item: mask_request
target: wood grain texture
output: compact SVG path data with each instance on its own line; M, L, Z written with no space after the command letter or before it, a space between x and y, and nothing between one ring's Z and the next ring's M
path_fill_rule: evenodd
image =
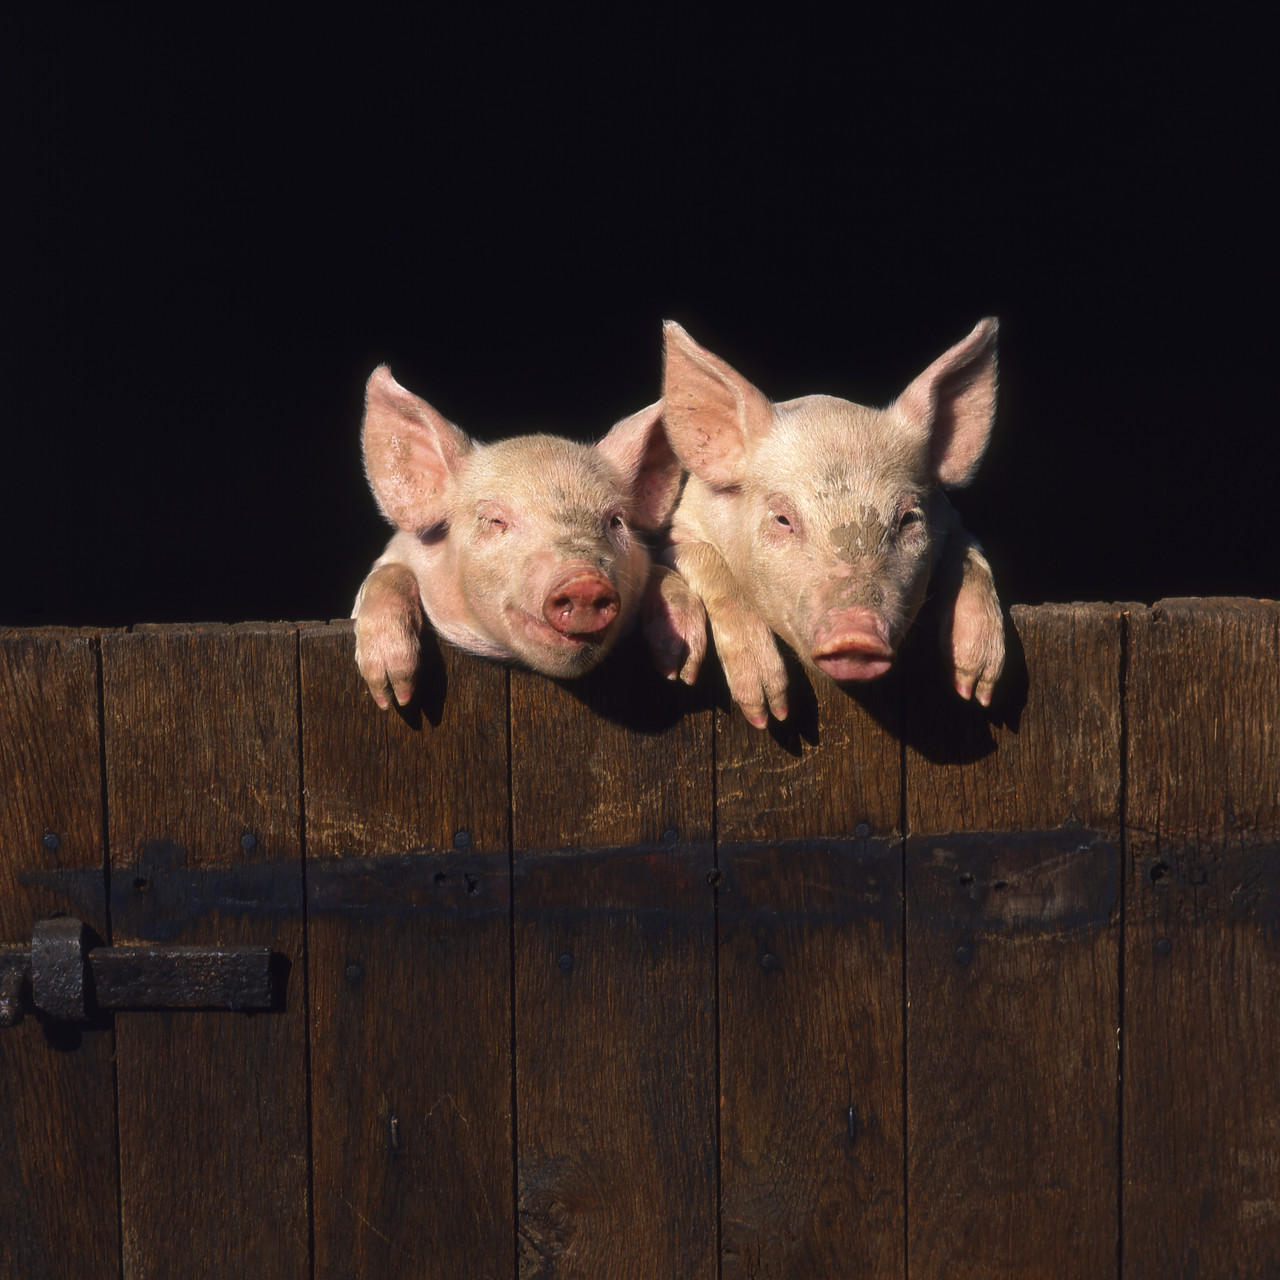
M519 1181L519 1274L523 1279L712 1280L716 1272L714 921L711 848L711 711L685 688L658 679L639 645L630 645L585 679L565 686L522 671L511 674L513 837L515 849L515 1032Z
M717 713L718 856L721 870L719 967L722 1117L722 1273L726 1280L900 1276L903 1267L901 847L898 841L901 771L897 726L900 686L889 680L863 692L867 706L825 681L814 687L797 672L791 685L789 721L761 733L735 711Z
M350 624L305 628L301 634L303 754L307 829L316 1275L387 1280L408 1277L510 1278L513 1265L509 879L507 773L507 675L504 669L452 651L426 651L416 703L406 712L380 712L356 672Z
M0 632L0 941L29 945L34 922L59 910L82 916L101 937L107 933L98 708L98 660L95 638L67 632ZM17 1027L0 1028L0 1213L6 1226L0 1234L0 1275L42 1280L116 1277L119 1264L112 1028L104 1022L85 1028L59 1028L28 1014ZM73 878L77 894L58 892L59 873L86 872Z
M1118 1231L1118 977L1120 930L1117 859L1121 795L1121 672L1123 617L1119 606L1072 605L1013 610L1017 637L1006 681L998 689L994 724L981 710L917 684L909 690L907 717L907 953L908 1265L912 1277L952 1280L997 1276L1095 1279L1115 1272ZM1009 839L1012 831L1048 833L1042 839Z
M116 940L268 944L290 965L280 1011L261 1014L191 1011L116 1014L124 1274L131 1280L189 1275L305 1276L308 1270L307 1125L304 1090L306 1021L302 964L301 871L296 632L287 626L153 628L103 637L104 729Z
M1280 976L1280 605L1246 600L1168 600L1134 616L1130 624L1128 842L1129 866L1125 983L1124 1157L1124 1275L1135 1280L1173 1276L1259 1277L1280 1274Z

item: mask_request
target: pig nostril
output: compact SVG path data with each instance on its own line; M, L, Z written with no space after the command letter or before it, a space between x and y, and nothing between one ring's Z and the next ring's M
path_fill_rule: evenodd
M548 596L544 608L544 617L561 634L583 636L602 633L610 626L620 609L620 599L617 592L607 580L589 577L568 582Z

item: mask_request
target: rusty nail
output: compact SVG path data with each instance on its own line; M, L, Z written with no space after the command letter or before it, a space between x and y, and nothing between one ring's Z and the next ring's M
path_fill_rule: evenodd
M562 971L567 973L572 970L574 963L574 958L571 953L565 952L560 955L557 962L559 967Z
M962 943L956 947L954 954L954 958L957 964L966 967L970 964L973 956L973 950L971 945Z
M60 847L60 837L56 832L50 831L46 831L43 836L42 843L46 851L51 852L56 852Z
M780 962L777 956L770 952L765 952L761 957L760 962L761 968L767 973L777 972L781 967Z
M471 843L471 837L469 832L463 828L454 833L452 842L455 849L462 850L467 849Z
M1156 942L1155 949L1157 954L1162 957L1166 957L1171 953L1172 947L1171 941L1167 938L1161 938Z
M257 843L255 834L246 831L242 836L240 842L242 849L246 852L250 852L255 848Z
M357 962L352 961L347 963L344 970L344 976L347 982L352 986L356 986L361 983L363 976L363 966Z

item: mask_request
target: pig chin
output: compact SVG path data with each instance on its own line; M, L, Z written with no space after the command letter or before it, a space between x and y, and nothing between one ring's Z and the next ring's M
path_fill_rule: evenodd
M617 633L616 623L601 631L588 635L564 634L529 612L514 606L507 612L510 629L510 647L520 661L541 674L563 678L571 678L584 674L597 664L609 650Z

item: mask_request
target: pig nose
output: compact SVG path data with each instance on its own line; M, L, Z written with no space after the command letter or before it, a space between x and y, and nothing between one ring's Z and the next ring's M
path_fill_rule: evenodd
M588 637L604 632L618 615L620 598L612 583L600 573L590 569L574 573L555 584L546 596L543 612L546 620L553 628L564 635Z

